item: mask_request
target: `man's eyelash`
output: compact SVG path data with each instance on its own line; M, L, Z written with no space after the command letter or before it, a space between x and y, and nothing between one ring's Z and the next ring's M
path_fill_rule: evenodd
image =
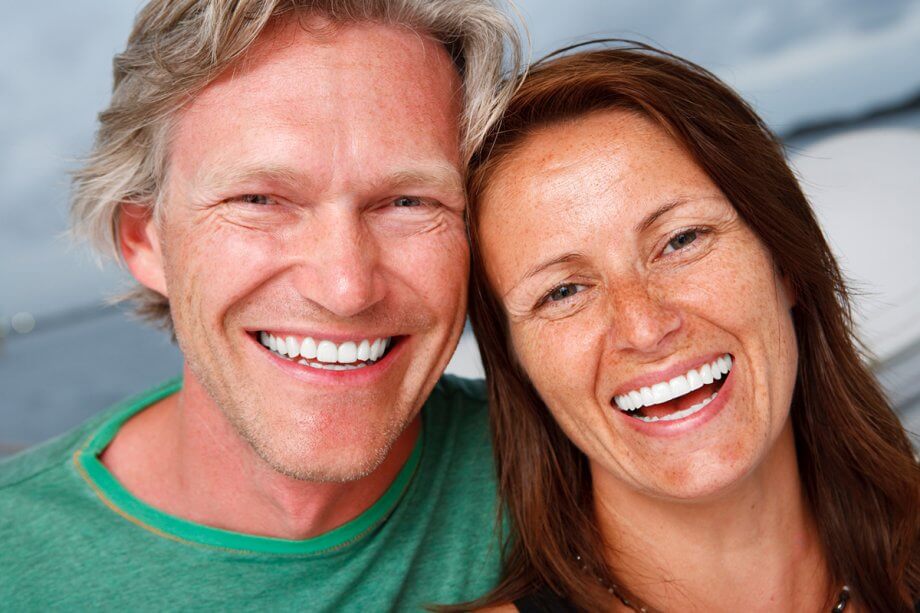
M243 194L239 196L234 198L234 200L238 200L245 203L250 204L266 205L271 203L272 199L268 196L264 194L259 194L254 193L250 194ZM263 202L256 202L256 200L260 200Z

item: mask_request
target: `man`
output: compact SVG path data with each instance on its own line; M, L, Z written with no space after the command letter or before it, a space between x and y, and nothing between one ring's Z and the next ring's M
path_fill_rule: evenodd
M117 57L113 104L104 112L93 156L76 177L73 215L77 231L115 249L142 288L134 294L141 312L172 330L185 358L184 377L116 407L67 435L0 465L0 605L4 608L254 608L326 610L406 610L479 596L493 584L499 570L494 535L494 485L481 387L441 376L465 322L467 258L462 168L508 90L497 91L503 41L515 42L513 28L486 0L330 0L326 2L153 0L141 11L125 52Z

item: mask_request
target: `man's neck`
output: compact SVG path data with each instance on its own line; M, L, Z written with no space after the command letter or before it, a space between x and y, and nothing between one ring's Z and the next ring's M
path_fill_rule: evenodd
M596 504L599 524L613 550L610 561L620 581L640 598L663 610L760 611L790 610L819 611L834 588L828 581L825 558L812 517L805 503L798 474L791 428L785 429L771 454L757 469L729 493L704 503L674 503L651 498L622 487L610 487L612 481L595 475Z
M396 441L385 460L368 476L353 482L337 483L303 481L281 474L269 466L236 431L187 370L182 390L144 410L124 424L100 459L124 487L139 499L163 512L203 525L246 534L294 540L310 538L327 532L352 520L373 505L391 484L411 454L420 431L420 417L416 418Z

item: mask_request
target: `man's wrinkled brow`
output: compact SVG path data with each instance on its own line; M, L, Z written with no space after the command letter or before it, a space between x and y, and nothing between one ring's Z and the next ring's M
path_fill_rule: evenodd
M276 183L291 189L309 187L309 175L297 171L289 167L277 165L254 165L252 166L218 166L202 170L195 179L193 185L197 191L209 193L224 190L236 185L259 182ZM394 171L379 178L369 180L366 188L373 191L394 190L413 187L420 188L434 188L453 195L462 196L464 192L463 180L459 172L449 165L436 165L425 168L410 168Z

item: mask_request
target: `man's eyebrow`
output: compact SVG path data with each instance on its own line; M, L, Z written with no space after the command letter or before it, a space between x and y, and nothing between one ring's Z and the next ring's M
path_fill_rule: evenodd
M218 191L239 184L262 181L277 183L287 186L294 186L302 182L302 178L292 169L286 166L269 164L245 165L231 165L214 165L206 169L202 169L195 178L194 185L198 191L209 192Z
M196 178L194 184L197 190L207 192L217 191L231 186L248 182L263 181L279 183L285 186L295 187L304 185L305 177L290 167L279 165L263 164L239 166L230 164L225 166L217 165L201 171ZM450 165L437 165L425 168L411 168L396 170L380 178L372 180L372 185L379 189L396 189L415 186L433 186L461 196L464 192L464 184L460 173Z
M459 172L451 166L438 166L424 168L397 170L374 182L384 188L397 189L402 187L421 186L435 186L446 191L462 194L464 190L463 180Z

